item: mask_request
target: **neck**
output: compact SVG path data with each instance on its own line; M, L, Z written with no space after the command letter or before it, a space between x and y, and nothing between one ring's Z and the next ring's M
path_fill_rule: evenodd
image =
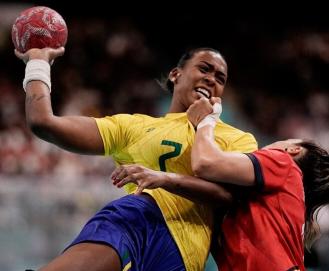
M169 110L168 114L169 113L179 113L186 112L187 110L187 108L178 100L180 99L175 98L175 93L173 96Z

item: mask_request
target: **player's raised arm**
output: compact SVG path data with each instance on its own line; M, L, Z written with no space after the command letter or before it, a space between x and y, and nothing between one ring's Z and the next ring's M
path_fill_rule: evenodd
M24 54L15 50L16 56L27 63L23 85L26 92L26 102L25 106L27 123L33 132L42 139L55 144L67 150L80 153L89 154L103 154L104 150L103 143L97 127L96 122L93 118L80 116L54 116L52 108L50 94L51 90L50 71L50 64L59 56L64 55L64 47L56 49L47 48L39 49L31 49Z

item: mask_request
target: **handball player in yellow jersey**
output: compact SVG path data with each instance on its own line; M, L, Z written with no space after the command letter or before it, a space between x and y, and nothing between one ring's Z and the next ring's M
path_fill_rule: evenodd
M231 195L219 185L209 182L201 182L193 176L191 165L191 147L194 141L195 131L185 112L192 103L201 97L222 97L227 78L227 64L219 52L211 48L197 48L184 54L175 68L170 71L166 84L167 89L171 91L173 95L169 113L162 117L156 118L139 114L119 114L102 118L97 118L78 116L55 116L52 110L50 94L51 89L50 66L54 59L64 53L64 48L54 49L30 49L25 55L15 51L17 57L27 63L23 85L26 92L26 122L37 136L66 150L84 154L103 155L111 155L118 165L137 163L152 169L182 174L187 176L175 175L177 180L184 179L175 191L177 195L163 189L145 190L139 195L135 195L136 184L126 185L128 195L108 204L89 220L78 236L64 252L40 270L100 271L133 270L145 271L149 270L194 271L203 271L209 251L213 222L213 210L209 203L227 204L231 199ZM219 121L217 125L220 130L215 136L216 143L225 151L251 152L257 149L257 143L252 135ZM188 199L193 197L197 187L205 195L203 202L195 202ZM192 183L194 190L188 190ZM212 113L211 109L204 114Z

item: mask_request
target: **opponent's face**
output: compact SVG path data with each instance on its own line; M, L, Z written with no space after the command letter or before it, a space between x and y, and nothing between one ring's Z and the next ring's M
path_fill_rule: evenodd
M283 150L287 152L291 155L294 156L302 152L303 148L300 146L295 144L300 143L303 141L300 139L287 139L289 140L279 141L278 141L264 147L265 149L272 148L279 149Z
M189 60L188 60L183 68L176 68L170 72L170 79L174 84L174 92L173 99L177 99L175 102L180 104L185 110L196 100L203 96L207 98L216 97L221 97L223 93L225 84L227 79L227 65L222 56L214 52L208 51L199 51Z

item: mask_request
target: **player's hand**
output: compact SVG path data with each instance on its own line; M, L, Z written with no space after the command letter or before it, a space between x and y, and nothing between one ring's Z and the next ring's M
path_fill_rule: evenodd
M198 127L197 126L201 120L205 118L205 117L213 112L213 108L211 103L210 100L204 97L201 98L197 100L191 105L190 106L187 111L187 115L189 120L193 125L194 127Z
M139 165L122 165L114 170L111 177L113 184L119 188L123 186L128 183L135 183L138 187L135 193L138 195L142 193L144 189L153 189L158 188L163 186L166 181L167 177L166 173L159 171L155 171Z
M65 51L65 47L61 47L56 49L52 48L45 48L41 49L35 48L31 49L24 53L19 52L15 48L15 55L20 59L26 64L29 60L34 59L41 59L46 61L52 64L56 58L63 55Z
M216 102L217 103L221 104L222 103L222 99L219 97L212 97L210 98L210 102L213 106Z

